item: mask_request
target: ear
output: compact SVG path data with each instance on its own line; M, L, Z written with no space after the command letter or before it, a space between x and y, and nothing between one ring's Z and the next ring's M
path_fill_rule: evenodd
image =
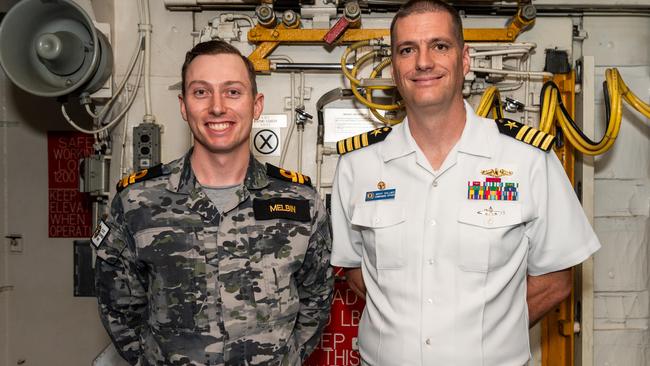
M181 116L182 116L183 120L187 121L187 114L183 96L182 94L178 94L178 100L179 100Z
M463 48L462 54L463 70L463 75L466 75L470 70L470 64L469 47L466 43Z
M261 93L257 93L257 94L254 98L254 102L253 116L257 121L261 115L263 110L264 104L264 95Z

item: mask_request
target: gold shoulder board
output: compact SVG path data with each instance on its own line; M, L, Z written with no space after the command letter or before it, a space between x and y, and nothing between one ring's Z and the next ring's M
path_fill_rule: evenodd
M135 183L157 177L163 175L162 168L162 164L159 164L150 168L139 171L140 172L133 173L122 178L117 184L116 189L118 193L128 186Z
M393 128L385 126L351 137L341 140L337 142L337 150L338 154L342 155L352 151L360 149L366 147L375 143L383 141L388 135Z
M506 118L494 120L497 124L500 133L507 135L525 143L533 146L547 152L551 149L556 140L555 136L549 134L534 128Z
M310 177L306 175L299 173L287 170L280 168L266 162L266 167L267 175L282 180L295 183L306 185L310 187L312 186Z

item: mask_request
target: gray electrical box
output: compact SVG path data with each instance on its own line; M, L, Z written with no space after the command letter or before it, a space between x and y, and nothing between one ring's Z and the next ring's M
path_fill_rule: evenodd
M160 125L151 123L143 123L133 128L133 169L137 171L149 168L158 164L161 162L161 150L160 146L161 134L161 129Z
M94 196L108 196L110 184L109 177L111 157L107 155L92 155L80 160L80 170L79 191L89 193Z

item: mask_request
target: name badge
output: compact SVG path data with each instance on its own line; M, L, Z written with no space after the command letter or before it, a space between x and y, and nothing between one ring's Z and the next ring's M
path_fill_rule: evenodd
M390 199L394 199L396 194L396 190L394 189L388 189L384 190L372 191L366 193L365 201L383 200Z
M92 244L98 249L101 245L103 241L110 231L110 227L102 221L100 221L98 226L96 228L91 239Z
M253 199L253 206L254 216L256 220L285 219L307 222L311 221L309 200L278 197L267 199Z

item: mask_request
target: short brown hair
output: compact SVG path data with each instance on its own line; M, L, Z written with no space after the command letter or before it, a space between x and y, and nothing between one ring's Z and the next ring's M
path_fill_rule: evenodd
M196 44L191 50L186 53L185 60L182 66L182 95L185 95L185 82L187 69L192 61L197 57L203 55L233 54L240 56L246 67L251 85L252 87L253 95L257 95L256 73L255 72L254 66L248 58L242 55L238 49L226 42L221 40L211 40Z
M393 19L390 26L391 47L394 52L395 29L397 20L415 14L419 14L433 12L446 12L452 17L452 26L456 39L461 47L461 49L464 45L462 22L459 14L457 10L446 2L439 0L411 0L400 7Z

